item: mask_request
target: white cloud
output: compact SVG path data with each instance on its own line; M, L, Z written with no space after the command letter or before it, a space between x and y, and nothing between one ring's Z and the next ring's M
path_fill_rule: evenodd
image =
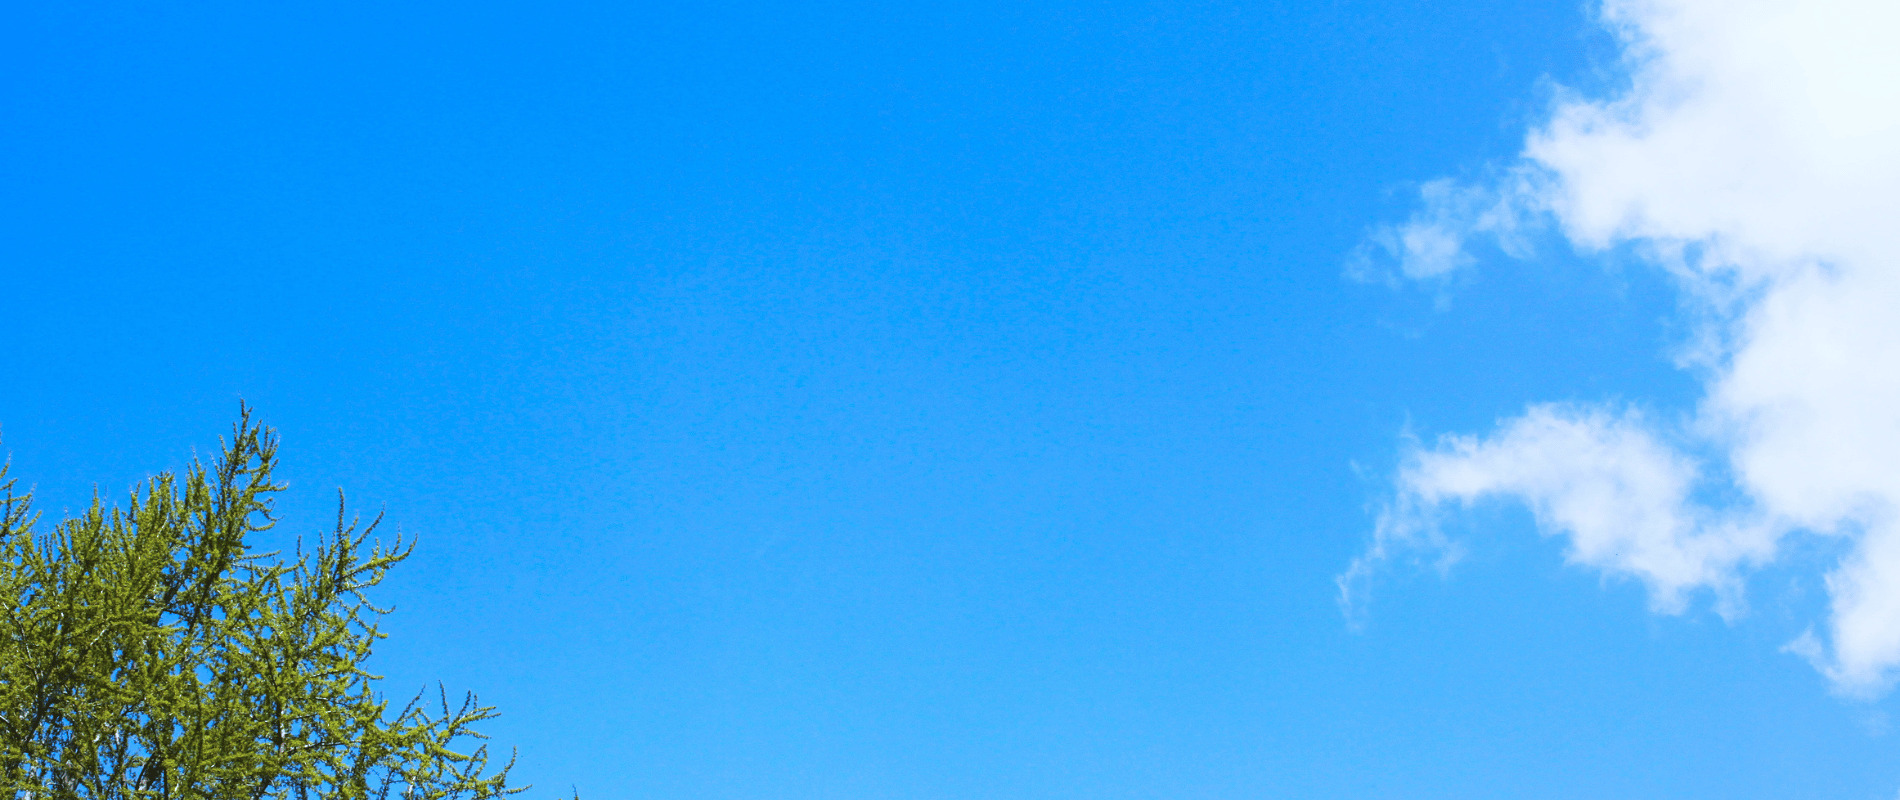
M1679 611L1688 592L1712 589L1721 610L1735 610L1745 570L1774 560L1778 542L1791 533L1845 537L1849 552L1826 576L1831 606L1822 633L1791 644L1847 694L1884 692L1900 669L1900 78L1900 3L1835 0L1609 0L1601 17L1622 39L1630 88L1608 99L1562 98L1498 181L1474 185L1427 183L1421 209L1407 224L1374 233L1371 247L1388 255L1407 279L1442 277L1470 263L1465 243L1483 237L1522 255L1521 231L1544 219L1585 252L1631 244L1677 276L1709 345L1688 368L1706 377L1705 398L1688 422L1674 426L1605 408L1536 406L1484 438L1453 436L1412 454L1369 551L1341 579L1342 599L1353 605L1376 565L1404 547L1442 548L1435 522L1446 506L1489 496L1514 497L1531 507L1542 531L1567 537L1573 562L1643 581L1659 611ZM1702 470L1670 442L1686 439L1726 460L1725 469ZM1722 507L1699 506L1694 491L1713 480L1741 500Z
M1531 252L1523 231L1536 225L1533 213L1539 200L1533 188L1538 173L1520 168L1494 186L1465 186L1445 178L1427 182L1420 187L1421 211L1405 224L1379 226L1351 259L1348 270L1359 280L1374 280L1387 277L1378 265L1380 255L1396 265L1398 277L1420 280L1443 277L1474 262L1465 245L1468 238L1486 234L1507 253L1524 258Z
M1733 576L1738 565L1764 559L1773 553L1774 533L1768 527L1723 520L1689 500L1700 472L1696 464L1657 438L1647 421L1635 410L1616 414L1600 408L1541 405L1504 424L1491 437L1447 436L1431 449L1413 448L1399 474L1399 492L1379 520L1372 549L1341 577L1340 586L1349 607L1355 607L1373 566L1396 550L1412 548L1441 549L1445 543L1436 525L1440 510L1449 503L1465 507L1485 498L1513 496L1529 506L1541 530L1569 536L1569 561L1638 579L1648 587L1653 607L1670 613L1683 609L1687 592L1699 588L1713 588L1724 608L1733 608L1740 588Z

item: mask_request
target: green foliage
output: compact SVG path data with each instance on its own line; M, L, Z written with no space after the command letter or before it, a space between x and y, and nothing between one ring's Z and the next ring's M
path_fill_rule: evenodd
M495 715L473 699L452 707L445 697L393 707L372 688L378 677L364 670L382 613L363 596L414 549L400 540L386 548L339 512L336 531L288 560L247 552L247 536L271 527L275 434L252 423L247 409L220 457L208 468L195 462L182 479L163 473L135 491L126 510L104 508L96 499L89 511L40 533L28 503L0 466L0 603L5 603L0 652L0 795L21 800L343 798L495 798L521 791L505 786L508 765L486 776L488 754L471 725Z

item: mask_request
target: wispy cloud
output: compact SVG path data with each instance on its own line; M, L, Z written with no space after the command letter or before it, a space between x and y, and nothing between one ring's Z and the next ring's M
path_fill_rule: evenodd
M1519 167L1508 172L1506 178L1483 185L1466 185L1447 179L1432 180L1420 186L1420 209L1405 224L1377 226L1348 261L1348 275L1364 281L1395 283L1401 279L1426 280L1444 277L1475 262L1466 242L1483 235L1509 255L1522 258L1532 255L1528 236L1548 214L1537 188L1542 172Z
M1547 120L1528 135L1521 158L1484 183L1427 183L1419 211L1406 224L1376 231L1351 268L1425 280L1469 266L1468 243L1482 238L1522 256L1524 231L1546 223L1584 252L1628 245L1676 276L1706 345L1686 367L1705 379L1704 399L1688 420L1665 424L1623 408L1539 405L1484 436L1451 436L1412 452L1368 551L1341 578L1342 602L1359 607L1365 583L1396 551L1445 547L1436 522L1448 508L1495 495L1526 502L1545 533L1567 537L1574 562L1643 581L1658 611L1677 612L1694 591L1710 590L1724 614L1737 611L1745 571L1772 561L1789 534L1843 537L1850 547L1825 577L1831 606L1822 631L1790 644L1848 694L1884 693L1900 668L1900 79L1900 4L1864 1L1609 0L1600 19L1620 37L1629 88L1610 98L1561 97ZM1712 507L1693 500L1713 482L1737 500ZM1677 445L1683 441L1727 463L1700 465Z

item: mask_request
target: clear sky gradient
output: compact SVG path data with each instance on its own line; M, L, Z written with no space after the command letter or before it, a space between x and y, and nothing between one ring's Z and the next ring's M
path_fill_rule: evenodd
M1565 2L1108 3L7 4L0 37L0 446L51 517L213 450L243 400L282 433L287 481L277 542L328 527L337 488L422 544L377 598L397 607L376 660L394 694L440 682L502 708L487 730L542 798L577 787L584 798L1891 798L1900 787L1900 755L1884 690L1855 697L1784 645L1828 620L1822 571L1849 543L1795 538L1745 581L1747 610L1725 619L1699 583L1678 613L1655 613L1648 573L1566 557L1571 539L1506 498L1451 515L1461 560L1442 573L1430 547L1381 559L1361 610L1343 614L1338 579L1374 543L1381 511L1422 492L1416 456L1444 434L1484 435L1537 402L1634 403L1663 421L1695 412L1706 374L1676 361L1699 329L1677 280L1627 247L1578 251L1547 228L1530 258L1482 243L1444 270L1390 249L1395 278L1354 269L1388 231L1421 213L1421 184L1443 177L1493 187L1561 96L1623 92L1632 79L1595 9Z

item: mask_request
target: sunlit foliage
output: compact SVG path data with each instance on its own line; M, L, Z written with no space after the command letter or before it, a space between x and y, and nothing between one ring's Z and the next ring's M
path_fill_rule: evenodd
M491 771L482 737L469 726L495 715L473 699L452 705L443 694L394 705L376 690L377 677L364 669L383 613L363 595L414 549L399 539L386 547L372 537L376 524L359 527L339 509L335 532L288 555L251 553L246 540L271 526L277 439L245 412L213 464L194 463L183 475L161 474L135 490L124 509L100 503L54 526L38 526L27 497L0 468L0 740L0 786L15 800L154 798L166 800L292 798L494 798L521 791L506 785L509 764Z

